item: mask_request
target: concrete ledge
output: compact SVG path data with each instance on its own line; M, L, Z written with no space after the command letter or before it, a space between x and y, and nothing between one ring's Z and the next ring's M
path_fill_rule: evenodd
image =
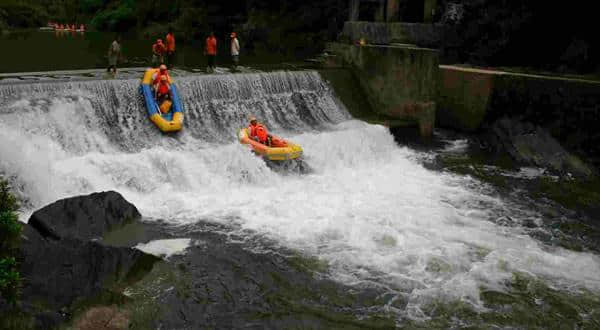
M515 117L545 127L566 147L584 154L600 155L600 134L597 129L600 125L600 81L515 73L450 66L440 66L440 89L437 101L437 126L469 131L476 131L486 124L503 117Z
M345 22L341 37L343 41L350 43L355 42L363 38L370 44L384 44L401 43L414 44L420 46L437 48L440 44L442 33L442 25L437 24L415 23L408 23L396 22L392 23L372 22Z

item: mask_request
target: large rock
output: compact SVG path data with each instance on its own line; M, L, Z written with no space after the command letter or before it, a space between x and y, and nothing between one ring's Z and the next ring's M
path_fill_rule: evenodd
M485 141L495 153L505 152L509 154L513 160L520 164L545 168L562 175L570 175L581 178L590 178L594 173L593 169L584 163L577 157L566 151L547 131L540 127L530 123L526 123L513 119L504 118L493 123L484 137Z
M136 249L111 247L102 245L96 242L66 238L59 241L45 239L31 226L25 224L21 249L23 260L20 265L22 274L25 279L23 290L23 298L28 301L43 301L49 307L58 309L69 306L79 298L88 298L110 289L117 283L127 283L136 279L140 274L150 270L157 258L146 254Z
M89 240L99 238L109 231L117 228L127 223L142 218L136 207L123 198L118 192L110 191L60 200L35 212L30 218L28 223L44 236L54 239L72 238L83 240Z
M34 213L27 224L23 228L22 238L19 246L20 252L19 265L23 283L21 304L24 311L33 317L36 328L54 328L68 321L74 306L104 296L120 295L120 290L138 279L151 270L153 266L159 259L133 248L108 246L102 239L109 231L141 217L136 208L116 192L106 192L61 200Z

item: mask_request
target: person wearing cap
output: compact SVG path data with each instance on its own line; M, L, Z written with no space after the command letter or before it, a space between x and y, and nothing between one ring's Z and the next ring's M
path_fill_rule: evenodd
M167 64L169 68L172 68L174 64L175 52L175 38L174 36L172 27L169 27L168 33L166 36L166 58Z
M249 137L254 140L258 142L266 145L271 147L272 136L268 134L266 127L262 124L258 123L257 118L253 116L250 119L250 125L248 128Z
M211 32L209 36L206 40L205 50L204 53L207 57L208 64L207 68L207 72L214 72L216 67L217 44L217 40L214 34L214 32Z
M153 56L152 59L152 64L154 67L158 67L159 65L164 63L164 55L166 51L166 47L163 43L162 39L158 39L154 45L152 47Z
M240 44L239 43L236 32L232 32L230 36L231 38L231 51L232 61L233 65L232 66L233 70L236 70L239 63Z

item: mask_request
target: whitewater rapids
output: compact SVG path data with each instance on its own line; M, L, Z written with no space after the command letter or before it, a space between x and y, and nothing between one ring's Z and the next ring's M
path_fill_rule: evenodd
M377 286L408 300L408 314L415 318L423 317L420 307L435 299L464 301L480 307L480 287L503 290L515 272L524 272L565 290L600 290L600 258L596 255L549 247L526 235L521 224L526 221L541 222L540 215L496 196L489 187L471 178L427 169L422 166L418 152L396 144L386 128L353 120L317 72L279 72L272 73L209 77L185 77L177 81L186 111L186 127L183 133L170 136L159 133L147 119L137 90L138 80L50 83L19 85L0 85L0 172L9 178L26 203L22 221L35 209L61 198L105 190L117 190L137 206L148 221L162 220L175 225L206 221L228 224L241 235L262 235L284 246L322 259L330 265L330 276L343 283L355 286ZM236 130L243 126L250 115L260 116L274 133L298 143L305 149L305 160L313 171L305 175L284 175L275 172L236 141ZM499 226L495 220L507 216L514 221L510 226Z

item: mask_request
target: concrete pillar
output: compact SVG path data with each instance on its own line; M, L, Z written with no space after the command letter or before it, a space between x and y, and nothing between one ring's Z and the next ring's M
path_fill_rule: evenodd
M360 1L361 0L348 0L350 1L349 10L349 21L358 21L359 17Z
M433 23L433 19L435 14L435 12L437 5L437 0L424 0L424 22L427 23Z
M399 16L400 0L387 0L387 6L386 21L389 22L399 21Z

